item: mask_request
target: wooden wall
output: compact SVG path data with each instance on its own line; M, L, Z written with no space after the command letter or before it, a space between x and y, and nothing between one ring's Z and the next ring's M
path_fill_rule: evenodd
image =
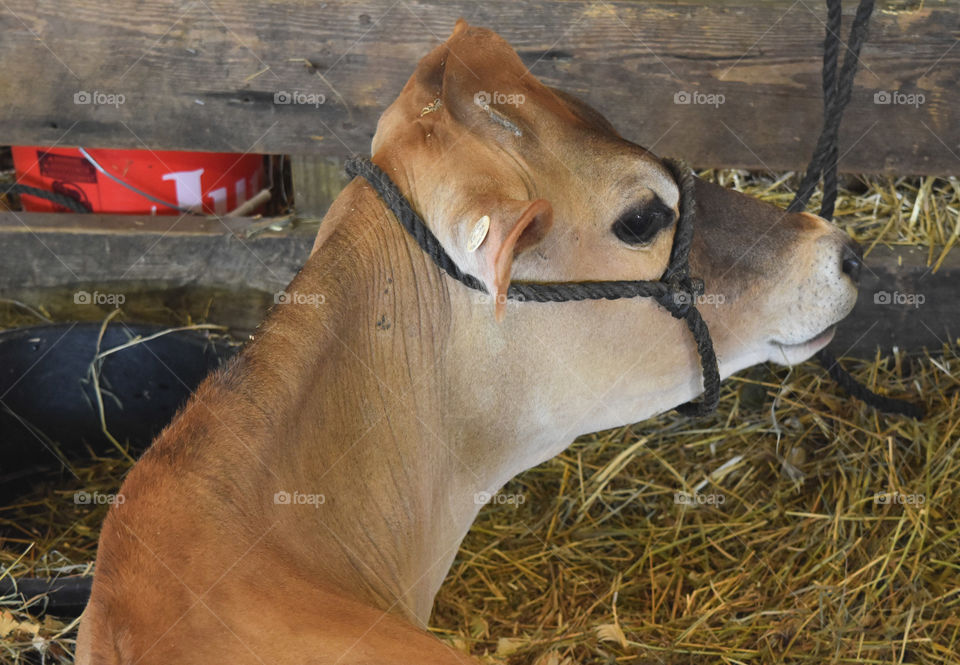
M377 118L427 51L447 37L458 17L494 29L513 44L536 77L581 96L605 113L625 135L661 154L683 157L698 166L795 169L807 163L820 121L820 61L825 9L821 0L731 0L652 2L576 2L565 0L335 0L324 2L288 0L7 0L0 9L0 144L45 144L303 154L338 157L367 152ZM843 169L855 172L958 173L960 149L960 0L879 0L843 132ZM76 104L73 97L80 92L123 95L123 104ZM320 105L274 103L282 92L317 95ZM698 94L703 103L675 104L680 93ZM878 92L904 103L874 103ZM845 30L856 3L847 1Z

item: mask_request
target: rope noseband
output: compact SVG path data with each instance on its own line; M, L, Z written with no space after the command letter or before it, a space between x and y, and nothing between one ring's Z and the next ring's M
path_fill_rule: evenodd
M703 280L689 277L689 261L695 212L694 177L692 170L680 162L665 160L680 189L680 214L677 224L669 264L660 280L559 282L511 282L507 294L508 299L525 302L564 302L641 297L653 298L675 318L684 320L696 342L703 378L704 394L701 402L684 404L676 408L680 413L691 416L704 415L714 412L719 400L720 376L715 353L708 328L695 306L696 299L704 293ZM384 171L367 158L356 158L347 161L346 170L351 177L361 176L368 181L397 219L439 268L469 288L486 293L485 285L474 276L461 271L423 220Z

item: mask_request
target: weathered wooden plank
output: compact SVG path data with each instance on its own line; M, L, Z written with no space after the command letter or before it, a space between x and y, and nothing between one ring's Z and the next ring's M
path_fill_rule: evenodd
M861 287L856 308L839 327L831 349L838 354L849 354L870 357L877 346L887 353L897 346L902 350L915 350L924 347L939 351L944 343L960 344L960 253L952 251L935 273L928 264L931 255L928 250L908 247L887 248L878 247L865 259L865 267L861 274Z
M77 221L76 216L57 213L8 213L0 213L0 243L4 257L0 265L0 294L19 287L57 287L74 284L158 283L170 288L188 286L248 289L275 292L283 288L302 265L309 253L313 238L311 233L263 233L252 238L241 238L224 228L205 227L168 229L172 220L146 216L88 215ZM125 226L135 232L117 231ZM96 230L100 223L106 225L103 231Z
M697 165L795 169L807 163L820 121L820 59L824 12L821 2L730 0L722 2L582 2L543 0L474 3L467 0L334 0L320 4L289 1L217 0L195 4L184 0L8 0L0 10L0 143L310 153L339 157L367 152L377 117L399 90L421 56L448 35L457 17L495 29L516 47L535 76L582 96L604 112L627 136L664 154L683 156ZM921 3L881 0L875 13L843 134L843 169L860 172L957 173L960 162L960 48L954 48L960 28L960 0ZM923 94L923 104L874 103L876 93ZM723 96L723 104L673 103L681 92ZM316 105L275 103L275 94L315 95ZM99 96L100 104L73 103L81 92L124 97Z
M95 231L99 216L91 215L67 225L55 221L71 215L35 213L0 213L0 242L5 258L0 264L0 297L24 300L30 304L44 304L44 291L61 293L65 288L106 293L164 289L182 291L213 289L261 294L252 298L243 296L243 307L221 306L219 322L249 331L263 317L275 294L286 286L307 258L314 239L311 232L267 233L248 240L207 228L168 234L155 218L109 216L117 225L145 222L137 233L119 233L114 229ZM957 287L960 282L960 253L953 251L935 274L927 267L929 253L916 248L876 248L867 259L858 304L852 315L840 325L833 348L839 354L872 357L876 348L914 350L924 347L939 349L944 342L956 343L960 335ZM23 219L31 230L24 230Z
M294 200L297 217L301 219L322 219L332 203L349 180L342 161L338 158L319 155L300 155L291 155L291 171L294 193Z
M54 232L91 233L101 235L114 233L133 234L146 234L170 236L222 235L226 233L241 233L252 224L257 223L252 218L227 216L223 217L191 215L166 215L158 216L144 215L86 214L82 215L59 213L21 213L0 215L0 231L8 233L41 233Z

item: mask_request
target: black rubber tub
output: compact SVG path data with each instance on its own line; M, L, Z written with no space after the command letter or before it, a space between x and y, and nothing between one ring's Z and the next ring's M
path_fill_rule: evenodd
M102 430L90 365L96 357L101 324L79 323L23 328L0 332L0 506L29 491L36 482L48 481L63 469L63 459L79 462L98 454L119 454ZM120 443L129 444L131 455L138 455L172 418L205 376L237 352L237 347L212 339L197 331L177 331L120 349L98 361L100 386L107 429ZM79 616L89 596L91 577L67 577L55 579L17 578L0 578L0 596L19 595L22 600L37 598L30 611L37 615ZM126 344L136 337L146 338L165 330L159 326L110 324L100 343L100 352Z
M39 578L24 578L16 579L6 576L0 580L0 597L18 596L21 603L30 602L29 610L32 615L42 617L48 614L60 617L76 617L81 614L89 599L92 586L92 577L68 576L55 579Z
M22 487L26 480L62 467L61 459L78 460L117 450L102 431L91 367L96 355L100 323L78 323L14 329L0 333L0 502ZM213 341L200 331L172 332L119 350L98 361L100 390L108 432L123 444L129 443L133 455L142 451L163 428L205 376L236 352L236 347ZM123 345L137 336L145 338L163 331L161 327L117 323L109 325L100 344L100 352Z

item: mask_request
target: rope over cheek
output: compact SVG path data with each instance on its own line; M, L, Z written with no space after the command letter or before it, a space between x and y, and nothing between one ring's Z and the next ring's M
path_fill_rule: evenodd
M624 280L569 282L512 282L508 287L507 298L523 302L576 302L588 300L613 300L638 297L652 298L675 318L684 320L695 340L703 378L704 395L701 402L681 405L678 410L687 416L704 415L714 412L719 400L720 375L716 357L708 328L696 308L696 301L704 292L703 280L689 277L689 257L692 240L695 205L694 194L695 180L692 170L683 162L667 160L666 164L674 177L680 192L680 214L677 222L669 264L660 280ZM346 163L346 172L352 177L360 176L367 180L401 224L441 270L471 289L486 293L485 285L474 276L461 271L423 220L385 172L367 158L353 158Z

